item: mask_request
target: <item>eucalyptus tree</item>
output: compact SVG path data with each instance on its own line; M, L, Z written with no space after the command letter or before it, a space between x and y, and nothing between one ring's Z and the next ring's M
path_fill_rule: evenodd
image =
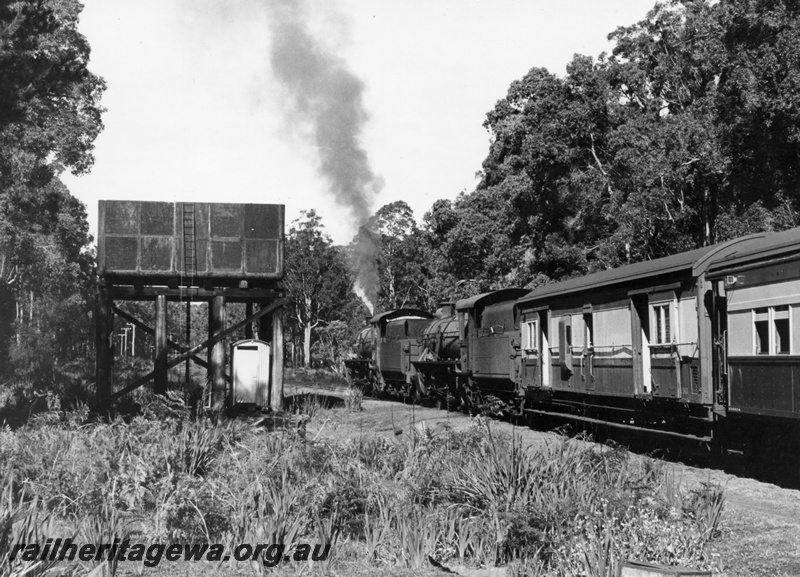
M287 308L289 331L298 334L302 341L302 357L304 366L311 366L312 343L315 339L315 330L334 321L345 321L355 316L354 309L358 307L353 289L354 280L342 248L334 245L324 228L319 215L313 210L301 212L301 217L292 223L285 242L285 280L288 302Z
M93 262L84 207L66 189L57 177L66 169L78 175L87 172L93 164L93 142L102 129L100 98L105 88L104 81L88 69L90 46L77 27L82 5L76 0L2 0L0 4L0 302L13 304L0 307L0 370L14 367L18 372L31 365L23 359L40 357L52 362L54 356L42 353L50 344L56 353L65 347L55 343L64 337L65 327L72 325L74 331L82 332L85 321L74 324L76 314L86 320ZM9 339L13 344L12 363L5 362Z
M438 202L425 218L434 260L451 283L464 278L478 278L481 288L493 283L534 285L553 279L659 257L760 230L779 230L798 224L800 138L800 7L784 0L668 0L657 4L642 21L612 31L613 51L595 58L576 55L562 78L536 67L514 83L485 118L491 141L477 189L454 200Z

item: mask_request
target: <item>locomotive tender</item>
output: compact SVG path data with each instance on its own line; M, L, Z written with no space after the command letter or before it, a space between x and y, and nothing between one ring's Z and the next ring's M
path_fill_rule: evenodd
M778 233L761 233L655 260L643 262L542 286L536 289L504 289L464 299L444 309L431 321L415 310L414 330L388 330L410 314L405 309L374 316L371 322L370 378L413 386L419 396L448 395L468 404L488 395L504 400L517 415L550 415L633 430L652 431L693 440L718 443L725 448L795 451L800 441L800 228Z

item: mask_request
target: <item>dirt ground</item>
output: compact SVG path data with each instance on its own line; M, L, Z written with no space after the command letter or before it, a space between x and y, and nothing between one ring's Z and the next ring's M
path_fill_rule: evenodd
M726 504L721 525L722 535L712 543L724 563L724 576L800 576L800 491L783 488L749 478L734 475L721 470L695 467L677 463L670 463L686 491L703 483L718 483L725 488ZM364 433L377 433L392 437L408 435L412 428L433 427L444 425L456 429L469 427L470 417L465 414L383 400L364 399L362 411L336 415L336 419L307 429L307 438L345 438ZM493 429L522 439L523 443L534 445L555 440L557 436L552 432L540 431L498 420L492 423ZM339 397L344 395L345 388L329 387L319 389L287 384L285 393L287 397L305 392L313 392L330 396L329 401L335 406Z

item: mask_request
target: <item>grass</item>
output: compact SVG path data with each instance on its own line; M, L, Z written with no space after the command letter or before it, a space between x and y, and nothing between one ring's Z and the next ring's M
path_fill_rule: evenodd
M106 541L131 535L142 542L220 542L231 548L239 543L331 544L329 559L278 568L286 574L355 574L420 572L441 564L474 567L507 566L512 575L610 575L621 558L706 568L719 566L712 548L725 502L720 487L706 485L685 489L664 467L643 459L631 459L624 450L559 439L534 449L523 445L518 437L500 435L484 418L475 418L468 429L456 432L444 426L412 428L410 434L392 439L366 433L342 440L306 439L294 430L267 431L242 421L197 419L174 398L167 401L143 397L141 416L107 423L89 421L86 410L44 413L19 430L0 431L0 471L4 472L0 510L0 553L4 553L27 532L29 541L76 534L84 541ZM332 410L310 395L297 397L289 410L321 423L361 409L360 398ZM126 563L108 566L110 572L140 573L144 568ZM220 563L224 570L253 572L247 565L231 561ZM79 575L92 568L61 564L57 569ZM1 573L15 575L26 568L5 566ZM274 571L257 564L258 573ZM28 574L43 574L41 567Z
M797 558L797 552L800 548L800 537L796 522L778 518L765 518L748 511L733 511L726 514L720 537L711 542L711 546L720 559L724 559L728 574L740 577L760 577L766 575L778 577L788 577L800 574L800 562Z

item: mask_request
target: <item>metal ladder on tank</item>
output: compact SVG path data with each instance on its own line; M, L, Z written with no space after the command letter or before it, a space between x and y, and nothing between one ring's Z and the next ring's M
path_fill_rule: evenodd
M183 248L183 262L182 275L184 281L189 283L185 286L192 286L197 269L196 240L196 230L195 207L195 203L182 203L182 210Z
M183 266L181 270L181 285L187 287L187 294L191 294L189 287L194 286L194 279L197 269L195 203L182 203L182 222ZM186 312L185 321L187 348L191 347L191 296L188 296L186 304ZM185 366L185 380L188 386L191 380L191 361L187 358Z

